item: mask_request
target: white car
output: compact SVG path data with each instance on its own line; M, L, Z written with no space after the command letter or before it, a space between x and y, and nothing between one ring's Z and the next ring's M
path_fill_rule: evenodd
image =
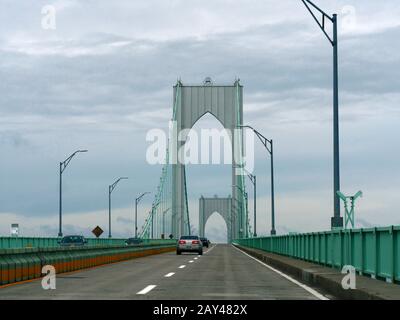
M191 236L181 236L177 243L176 254L179 255L183 252L196 252L200 255L204 254L203 253L203 246L202 242L198 236L194 236L190 235Z

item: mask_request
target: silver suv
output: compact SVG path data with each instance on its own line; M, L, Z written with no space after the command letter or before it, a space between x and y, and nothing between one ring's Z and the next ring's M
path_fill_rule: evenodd
M196 252L200 255L204 254L203 253L203 246L201 241L199 237L190 235L191 236L181 236L177 243L176 254L179 255L183 252Z

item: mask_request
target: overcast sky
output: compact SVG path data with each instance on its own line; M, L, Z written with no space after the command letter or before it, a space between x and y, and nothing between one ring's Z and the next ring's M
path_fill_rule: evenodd
M89 233L97 224L107 231L108 187L118 176L129 176L129 180L120 183L113 195L113 216L114 236L131 236L134 196L143 191L155 192L162 167L147 165L145 154L149 144L145 139L147 131L154 128L167 129L172 110L172 87L180 77L184 83L201 83L208 75L215 83L230 84L239 77L244 88L244 120L275 141L277 232L329 230L332 210L332 48L300 0L178 0L120 1L92 0L25 1L0 0L0 235L9 235L10 223L19 222L23 235L56 235L58 214L58 164L76 149L84 148L90 151L75 157L64 173L64 191L65 233ZM399 142L400 130L400 41L400 4L398 0L316 1L329 13L339 13L341 179L343 192L350 195L361 189L365 196L357 201L356 220L358 227L399 224L400 160ZM199 196L227 196L230 192L230 172L228 166L190 166L187 170L192 224L197 228ZM269 173L264 149L256 142L256 173L258 177L258 234L270 231ZM216 214L206 226L207 236L216 241L223 241L226 227ZM52 4L56 9L56 30L42 28L42 7ZM217 120L207 117L196 124L196 129L221 125ZM148 195L140 205L140 218L142 222L153 198Z

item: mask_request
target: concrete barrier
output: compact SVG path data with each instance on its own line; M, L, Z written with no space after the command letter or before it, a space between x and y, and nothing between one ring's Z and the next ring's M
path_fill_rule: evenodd
M60 247L36 248L4 249L0 249L0 285L4 285L31 279L40 278L42 275L41 271L43 266L48 265L52 265L56 270L56 274L68 272L131 259L151 255L158 254L175 250L175 244L171 243L163 244L151 244L135 246L87 246L70 248Z

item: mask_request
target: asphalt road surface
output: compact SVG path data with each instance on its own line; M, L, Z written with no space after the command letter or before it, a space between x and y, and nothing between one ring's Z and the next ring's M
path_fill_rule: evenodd
M174 252L134 259L127 261L69 273L57 275L55 290L44 290L41 285L41 279L0 287L0 300L5 299L165 299L203 299L207 300L220 299L238 300L243 299L273 300L278 299L325 299L322 294L269 267L230 245L213 245L201 256L189 253L178 256Z

